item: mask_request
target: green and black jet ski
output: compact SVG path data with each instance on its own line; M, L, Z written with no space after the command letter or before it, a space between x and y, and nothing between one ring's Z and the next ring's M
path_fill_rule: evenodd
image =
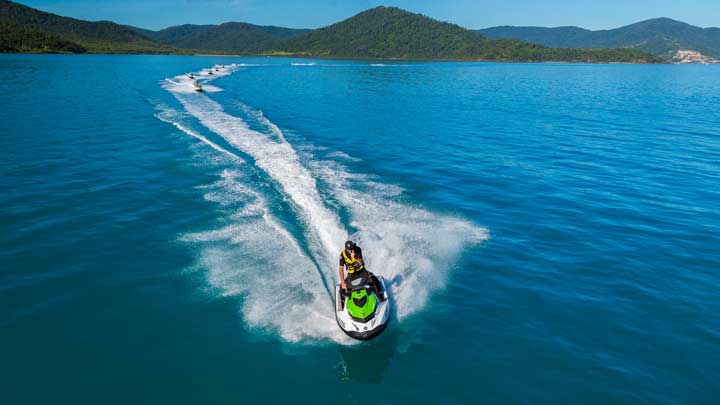
M377 336L385 330L390 318L390 302L383 277L376 277L380 288L380 298L376 293L369 277L352 280L347 286L349 291L343 291L339 283L335 290L336 308L336 319L339 326L348 336L360 340L369 340Z

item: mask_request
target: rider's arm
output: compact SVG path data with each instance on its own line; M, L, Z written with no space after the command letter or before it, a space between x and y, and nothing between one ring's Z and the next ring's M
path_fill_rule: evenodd
M341 256L339 266L339 277L342 289L346 289L346 285L344 277L344 262Z

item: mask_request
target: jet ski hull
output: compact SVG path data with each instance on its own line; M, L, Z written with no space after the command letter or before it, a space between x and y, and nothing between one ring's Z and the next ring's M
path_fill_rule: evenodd
M354 339L363 341L367 341L372 339L378 336L385 330L387 326L387 322L382 324L377 328L367 331L360 332L347 330L343 329L346 335Z
M384 300L378 302L374 315L370 317L363 322L352 318L348 312L344 300L349 298L343 298L340 284L335 287L336 318L337 324L344 333L353 339L365 341L375 338L379 335L386 329L390 319L390 302L383 278L378 276Z

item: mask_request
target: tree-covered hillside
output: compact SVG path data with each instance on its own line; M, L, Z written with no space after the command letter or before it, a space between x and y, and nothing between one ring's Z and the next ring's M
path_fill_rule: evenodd
M219 25L195 25L189 24L171 27L156 32L137 29L146 36L157 42L178 48L188 49L205 52L218 52L244 54L257 53L277 47L282 40L296 36L310 30L302 30L271 26L261 26L245 23L232 22Z
M462 58L479 53L483 40L482 36L453 24L436 21L418 14L414 14L392 7L377 7L330 26L315 30L290 40L283 44L283 50L294 52L325 56L386 58L444 59Z
M292 54L331 57L421 59L448 59L510 61L576 61L599 62L609 61L620 62L657 62L656 58L641 52L629 50L601 50L553 49L516 40L500 40L488 39L476 32L448 23L435 20L419 14L412 13L393 7L378 7L359 14L339 23L301 35L284 43L278 50Z
M87 50L79 45L42 32L25 27L20 27L14 24L4 22L0 22L0 52L8 52L21 53L25 52L38 53L83 53Z
M657 18L615 29L592 31L576 27L559 27L555 28L502 26L479 30L482 34L492 38L498 38L517 39L547 46L571 48L630 48L648 52L666 59L672 57L679 49L694 50L710 56L720 57L720 28L701 28L667 18Z
M323 57L509 61L633 62L642 63L660 62L657 57L632 49L604 49L590 50L550 48L517 40L486 38L477 32L392 7L377 7L330 26L312 31L232 22L219 25L183 25L157 31L119 25L108 21L89 22L47 13L5 0L0 0L0 21L4 26L0 40L0 52L80 52L84 50L93 53L180 53L203 52L212 53L314 56Z
M60 16L38 10L6 0L0 0L0 22L13 25L54 37L80 45L91 52L128 53L169 53L173 51L170 47L155 43L130 28L107 21L91 22Z

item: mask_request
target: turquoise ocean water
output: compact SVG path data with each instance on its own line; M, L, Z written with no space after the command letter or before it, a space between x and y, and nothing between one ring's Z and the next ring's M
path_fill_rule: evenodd
M224 57L1 55L0 62L0 389L6 404L245 403L252 401L322 403L715 403L720 396L720 70L713 66L448 63L409 63ZM342 241L349 237L361 244L370 269L388 280L395 310L389 328L378 339L361 345L344 336L335 324L331 291L337 279L337 258ZM212 77L200 75L207 92L196 93L183 74L217 65L229 66Z

